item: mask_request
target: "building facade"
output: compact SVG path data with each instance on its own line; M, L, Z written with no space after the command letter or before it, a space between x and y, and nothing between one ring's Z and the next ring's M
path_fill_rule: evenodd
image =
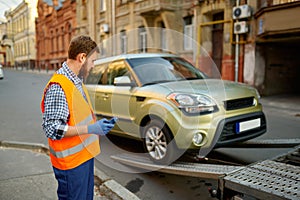
M267 95L290 92L300 92L296 85L299 85L299 80L295 77L299 77L299 57L296 52L299 47L299 31L300 25L296 13L300 13L299 0L200 0L196 1L184 0L96 0L92 1L82 0L77 0L77 25L76 34L88 34L94 38L101 48L102 56L116 55L124 53L155 52L169 52L178 54L186 58L210 76L246 83L255 86L263 95Z
M188 44L188 37L184 42L183 28L189 33L189 39L193 39L194 32L193 23L193 18L192 1L184 0L159 0L141 1L119 0L115 1L105 0L93 1L77 0L77 19L78 25L77 30L77 34L88 34L95 39L97 43L101 46L103 56L116 55L124 53L153 52L162 52L166 51L176 53L181 52L188 55L192 58L192 44ZM182 24L186 18L186 27Z
M7 66L8 64L6 50L6 46L4 42L5 38L7 37L6 34L6 21L5 21L1 19L0 20L0 40L1 38L0 43L0 64L3 66Z
M154 52L168 52L178 54L186 58L209 75L240 82L255 86L264 95L269 95L285 93L299 93L300 59L298 52L300 45L300 22L297 18L300 12L300 0L149 0L38 0L37 5L33 6L24 0L17 8L6 12L6 32L1 39L1 60L8 65L19 67L33 68L36 54L35 67L39 69L57 69L67 57L67 46L73 36L81 34L88 34L97 42L101 50L101 57L129 53ZM38 16L33 24L34 10L37 6Z
M37 43L36 47L37 51L37 59L36 68L39 69L54 70L58 69L67 58L68 46L72 38L75 34L76 26L76 0L39 0L37 6L38 13L38 17L36 20L36 39Z
M228 0L210 1L170 0L119 0L115 1L105 0L93 1L77 0L77 34L89 34L97 41L101 48L102 56L118 55L124 53L157 52L169 52L181 55L211 76L222 77L223 79L234 80L235 70L235 60L233 34L233 30L232 9L236 2ZM242 69L238 72L239 81L243 81ZM242 59L239 59L239 67L241 68ZM241 53L238 57L244 57ZM248 2L242 1L245 5Z
M249 83L255 85L263 94L268 95L287 93L300 93L300 88L298 87L300 84L300 58L299 54L300 44L300 22L299 18L300 10L300 0L262 0L258 1L257 10L254 14L254 25L256 28L254 33L256 37L254 43L246 47L245 52L248 62L246 62L245 67L249 66L250 58L254 58L256 69L251 71L251 67L247 70L250 75L245 77L254 77L253 82L249 81ZM254 53L250 52L254 49Z
M5 16L7 21L6 28L6 33L3 38L2 43L5 48L6 60L8 66L13 66L17 68L28 69L33 69L35 66L36 57L35 26L35 18L37 17L36 4L36 0L23 0L15 9L9 10L5 12Z

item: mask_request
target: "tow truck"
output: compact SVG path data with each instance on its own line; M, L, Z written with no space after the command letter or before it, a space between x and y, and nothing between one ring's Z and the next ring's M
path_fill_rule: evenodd
M177 161L167 166L156 164L146 157L141 156L126 154L115 155L111 156L113 160L132 167L150 170L154 170L166 173L203 178L217 180L218 184L217 188L209 190L212 196L220 200L234 199L237 200L258 199L265 200L269 199L276 200L282 200L286 199L295 200L300 200L300 139L270 139L266 140L252 140L235 144L229 148L290 148L290 151L281 155L276 156L273 158L260 161L246 165L239 165L227 164L221 160L218 162L209 163L210 157L204 158L206 161L205 163L197 162L187 162Z

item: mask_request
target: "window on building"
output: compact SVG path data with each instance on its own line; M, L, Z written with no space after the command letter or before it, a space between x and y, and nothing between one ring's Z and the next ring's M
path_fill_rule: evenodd
M121 4L126 4L127 2L127 0L119 0L121 6Z
M68 34L67 38L68 36L67 40L67 44L69 44L71 40L72 36L72 27L71 23L68 23L68 33L66 34Z
M20 31L24 31L25 27L24 26L24 18L22 15L20 18Z
M51 45L50 53L53 53L54 51L54 36L53 31L50 31L50 35Z
M59 31L60 30L56 29L56 46L55 51L58 52L59 50L59 37L60 33L59 35Z
M144 53L147 52L147 33L145 27L141 26L143 27L139 27L139 51L140 53Z
M24 55L28 56L29 53L28 49L29 51L29 44L27 40L25 43L24 41Z
M14 53L17 58L18 53L18 49L16 44L14 44Z
M106 11L106 0L100 0L100 11Z
M163 51L167 51L167 35L166 37L167 32L165 28L165 26L163 22L161 22L161 50Z
M25 30L29 29L28 24L28 17L30 16L24 16L23 19L23 25L24 29L27 29Z
M61 36L60 40L61 38L60 45L60 51L64 51L64 35L65 35L64 31L64 27L61 27Z
M22 51L21 55L23 56L26 55L26 44L25 43L21 43L22 47Z
M104 35L100 35L100 40L99 38L100 43L98 47L99 47L100 53L99 57L100 56L101 57L105 57L106 55L106 49L107 43L106 45L107 41L106 39L105 41L105 36Z
M120 34L120 40L121 54L125 54L127 51L127 39L126 30L122 30Z
M193 16L189 16L184 18L184 50L192 50L193 48Z

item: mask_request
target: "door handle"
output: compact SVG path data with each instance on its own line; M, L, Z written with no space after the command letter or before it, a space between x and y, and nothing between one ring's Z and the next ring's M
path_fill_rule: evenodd
M105 94L104 95L103 93L102 98L107 99L109 98L109 95Z

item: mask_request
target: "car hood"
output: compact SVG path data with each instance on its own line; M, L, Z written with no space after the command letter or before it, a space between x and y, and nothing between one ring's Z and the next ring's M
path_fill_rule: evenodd
M234 99L252 96L256 96L256 90L252 87L245 84L228 81L221 80L217 79L203 79L199 80L194 80L184 81L170 82L158 84L150 86L152 91L162 91L172 93L179 93L200 94L204 94L213 98L219 102L226 100Z

